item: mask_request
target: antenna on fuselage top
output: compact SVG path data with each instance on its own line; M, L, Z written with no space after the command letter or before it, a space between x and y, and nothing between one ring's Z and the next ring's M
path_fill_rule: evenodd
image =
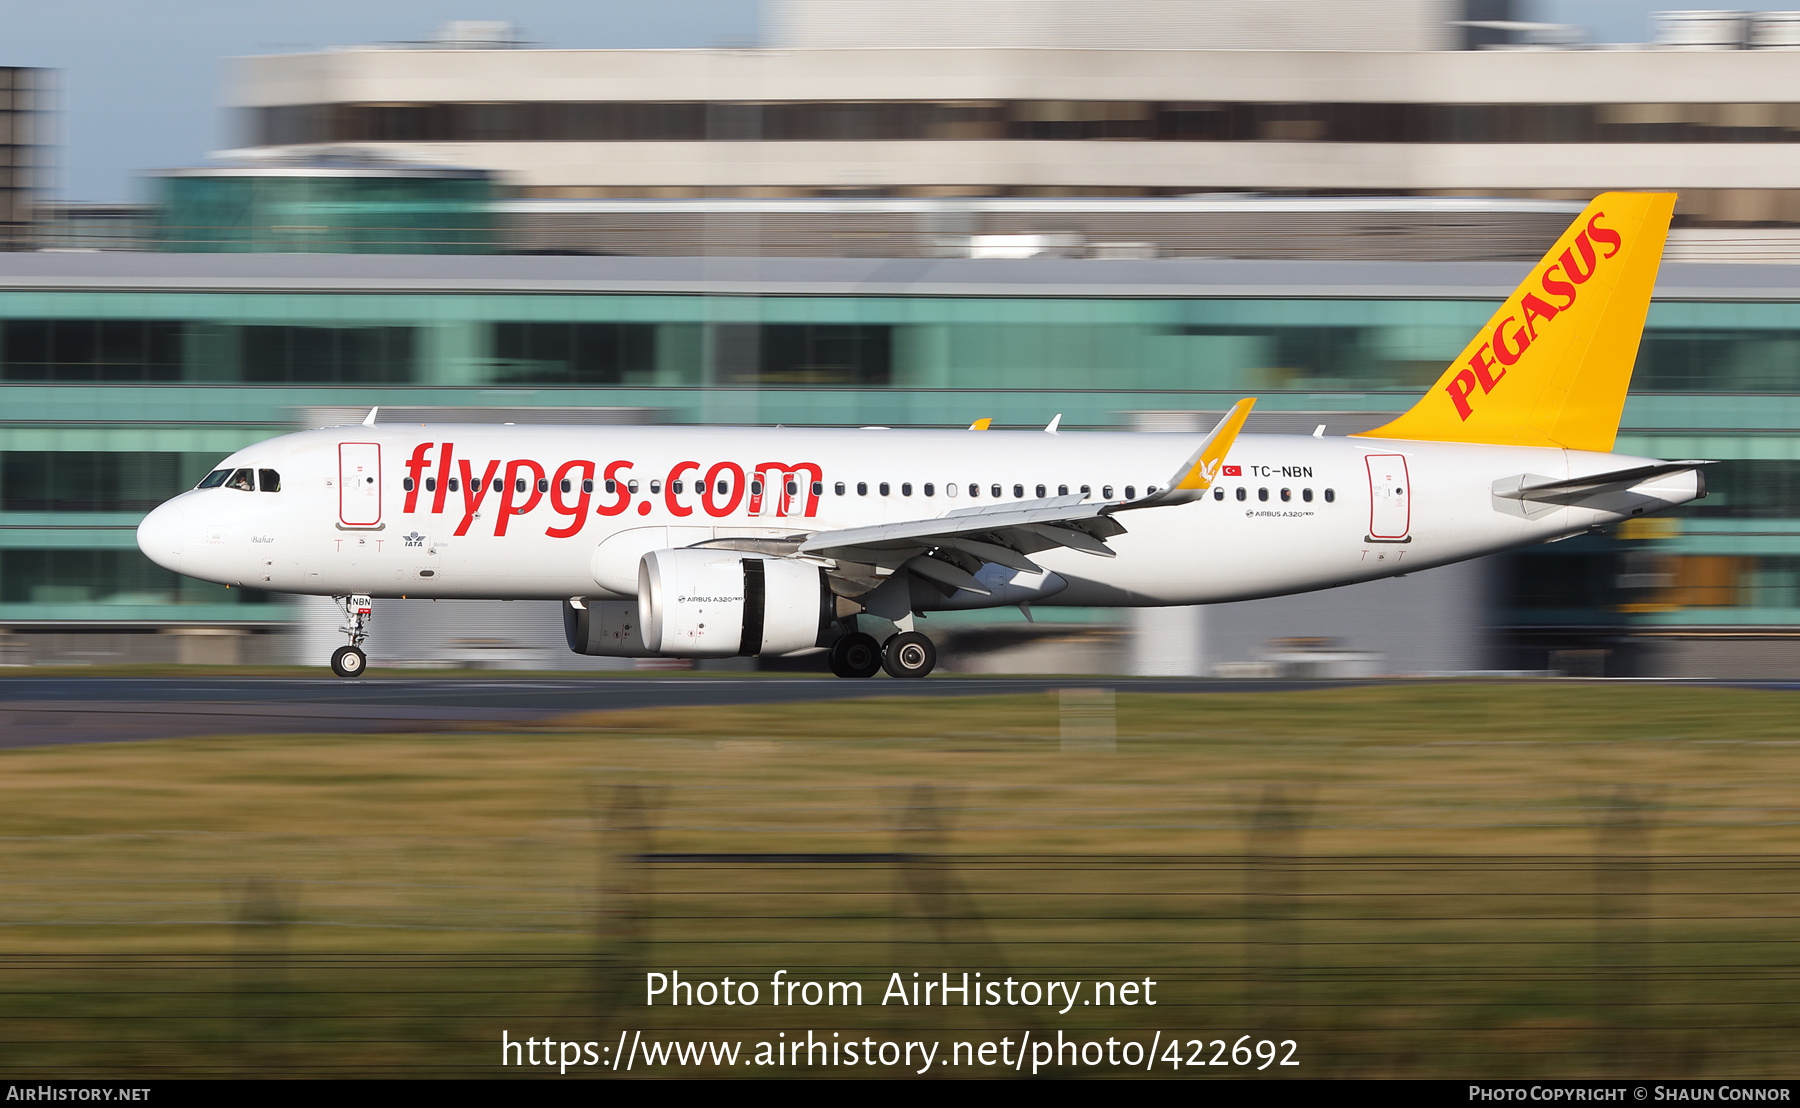
M376 418L380 406L374 406L362 422L363 426L375 426Z

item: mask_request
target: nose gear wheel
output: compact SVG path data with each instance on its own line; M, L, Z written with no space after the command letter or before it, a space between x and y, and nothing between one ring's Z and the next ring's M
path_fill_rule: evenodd
M367 660L365 652L356 646L346 646L336 649L331 658L330 665L333 672L340 678L361 678L366 672Z

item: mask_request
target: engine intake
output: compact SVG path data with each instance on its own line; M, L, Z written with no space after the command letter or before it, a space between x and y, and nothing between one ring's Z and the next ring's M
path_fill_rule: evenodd
M784 654L821 645L833 620L835 605L823 568L796 560L750 556L739 552L698 548L650 551L640 561L637 602L644 643L649 649L667 655L695 657Z

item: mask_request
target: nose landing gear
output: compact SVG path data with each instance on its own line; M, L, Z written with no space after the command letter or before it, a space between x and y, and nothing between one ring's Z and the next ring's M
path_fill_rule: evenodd
M350 645L338 648L331 656L330 665L333 672L341 678L360 678L366 674L367 656L361 645L366 641L369 625L372 621L372 600L368 595L333 596L344 616L346 622L339 630L350 638Z

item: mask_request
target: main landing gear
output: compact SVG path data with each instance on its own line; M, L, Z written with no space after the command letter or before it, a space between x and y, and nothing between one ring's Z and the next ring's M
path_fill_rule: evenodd
M829 666L835 675L846 678L870 678L882 669L894 678L924 678L934 669L936 661L935 646L927 636L907 630L894 635L881 645L870 635L860 632L851 632L838 639L828 651Z
M372 621L372 600L368 595L333 596L344 616L345 623L339 630L350 638L350 645L340 647L331 655L330 668L338 677L353 679L366 675L367 656L362 647L367 638L369 625Z

